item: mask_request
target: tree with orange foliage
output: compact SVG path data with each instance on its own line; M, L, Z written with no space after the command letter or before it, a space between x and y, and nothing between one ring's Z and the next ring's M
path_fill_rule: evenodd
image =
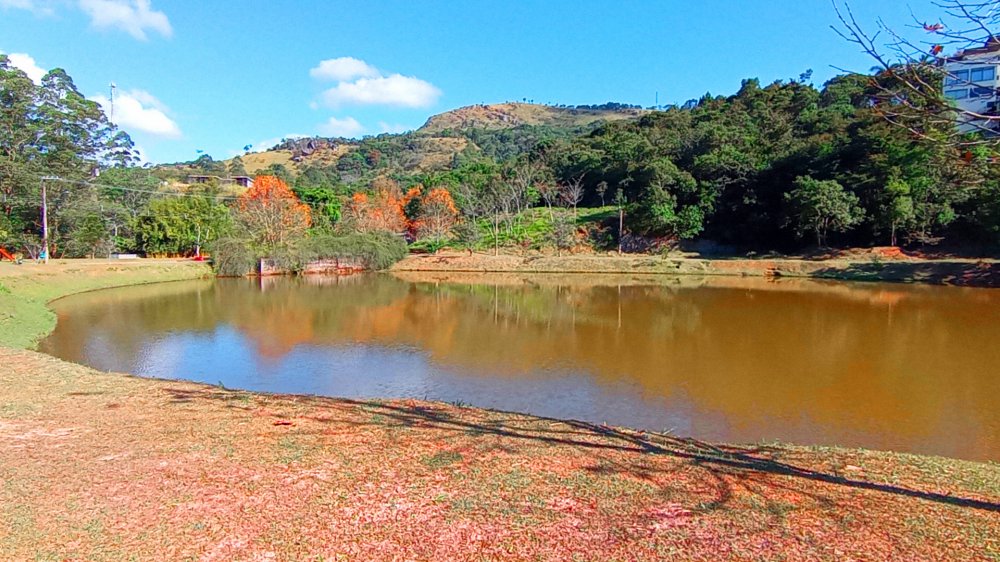
M343 222L358 233L381 232L404 233L408 228L408 222L404 210L405 206L410 202L411 193L404 196L397 182L387 178L378 178L373 181L371 194L356 192L347 203L343 213Z
M449 191L443 188L433 188L420 200L420 208L416 228L416 232L420 238L429 238L438 244L448 236L458 220L459 212Z
M275 176L259 176L254 181L254 185L236 200L235 216L237 223L245 229L252 245L259 251L266 255L301 238L311 224L311 216L309 207L298 199L285 182Z

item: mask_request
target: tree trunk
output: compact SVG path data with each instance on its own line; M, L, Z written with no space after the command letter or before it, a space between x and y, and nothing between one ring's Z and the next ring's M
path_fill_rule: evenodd
M621 206L619 209L619 231L618 250L618 254L621 255L622 253L623 226L623 209Z
M494 214L494 255L497 256L499 255L499 216Z

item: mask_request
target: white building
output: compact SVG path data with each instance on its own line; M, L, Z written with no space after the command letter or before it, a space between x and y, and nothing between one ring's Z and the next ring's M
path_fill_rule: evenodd
M997 115L998 91L1000 84L1000 41L992 40L981 48L967 49L945 60L944 67L946 73L944 87L945 96L954 101L957 107L962 111L979 115ZM960 119L959 129L963 132L981 131L985 128L1000 130L1000 122L981 119L965 114Z

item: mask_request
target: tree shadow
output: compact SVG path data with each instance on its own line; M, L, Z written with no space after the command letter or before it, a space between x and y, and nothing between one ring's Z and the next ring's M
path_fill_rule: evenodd
M452 432L474 438L492 436L584 450L632 453L645 457L668 457L681 460L706 470L719 482L719 502L725 503L732 495L725 480L726 475L748 482L771 474L918 499L954 506L1000 513L1000 503L848 477L834 472L811 469L783 459L793 455L786 447L718 445L694 439L618 428L586 422L470 408L453 407L431 403L410 404L405 401L368 401L296 395L273 395L208 388L166 388L171 403L189 403L201 400L223 401L227 407L246 411L256 409L246 402L248 397L260 396L277 399L275 406L295 406L297 411L267 414L275 418L292 417L296 419L351 427L396 425L417 430ZM594 473L628 472L639 479L651 479L653 472L663 473L662 466L655 469L635 463L630 466L609 464L601 459L606 464L588 469ZM830 500L807 491L795 490L829 506ZM768 481L766 486L782 488L780 483ZM503 414L499 419L489 414Z
M951 261L947 262L920 262L856 263L846 267L834 267L821 269L811 273L812 277L846 279L866 281L889 281L896 282L942 284L961 286L996 288L1000 286L1000 263L981 261L972 261L964 262Z

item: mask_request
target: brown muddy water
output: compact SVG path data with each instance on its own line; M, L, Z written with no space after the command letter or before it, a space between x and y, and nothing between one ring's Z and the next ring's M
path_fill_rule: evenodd
M913 452L979 460L1000 460L1000 290L765 279L445 274L375 275L180 282L86 293L54 302L59 324L40 349L58 357L97 368L163 378L180 378L250 390L357 398L418 398L649 429L720 442L780 441Z

